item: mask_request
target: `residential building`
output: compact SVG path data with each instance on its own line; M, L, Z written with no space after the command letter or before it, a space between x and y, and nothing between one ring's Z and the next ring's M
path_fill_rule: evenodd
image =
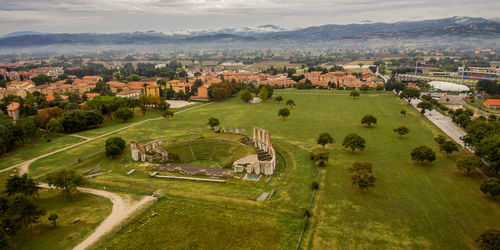
M500 99L488 99L484 101L483 104L486 108L493 109L500 109Z

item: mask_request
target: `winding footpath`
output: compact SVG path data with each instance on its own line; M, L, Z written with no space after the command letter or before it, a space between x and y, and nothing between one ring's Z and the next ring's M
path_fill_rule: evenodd
M107 216L95 230L84 240L72 249L78 250L82 250L87 248L99 240L103 236L110 232L114 228L121 223L137 210L147 204L156 200L156 198L152 196L147 196L137 202L133 202L127 201L118 195L107 191L81 187L77 187L80 192L88 193L104 197L110 200L113 205L111 214ZM70 149L81 145L110 135L146 122L163 119L163 117L149 119L135 123L92 138L85 137L77 135L72 135L83 139L85 140L71 145L34 158L1 170L0 173L12 170L12 169L19 168L19 173L20 175L28 173L30 164L42 158ZM174 114L178 114L212 104L213 103L208 103L176 112ZM38 185L43 188L51 188L50 186L44 183Z

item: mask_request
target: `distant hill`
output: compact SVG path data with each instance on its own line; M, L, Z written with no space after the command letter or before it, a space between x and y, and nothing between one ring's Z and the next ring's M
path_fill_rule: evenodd
M234 43L238 44L247 43L269 42L274 44L291 42L295 43L308 42L326 42L346 39L364 41L372 39L416 39L437 37L450 38L500 38L500 23L480 18L458 17L441 19L407 22L385 23L373 23L338 25L330 25L314 26L302 29L288 30L272 25L266 25L253 28L242 28L199 31L183 31L167 33L150 31L146 32L117 33L113 34L84 33L78 34L43 34L35 32L16 32L0 38L0 47L6 48L13 47L31 47L62 44L75 45L110 45L171 44Z
M9 37L21 36L30 35L44 35L47 33L42 33L34 31L18 31L20 32L16 32L10 33L2 36L0 36L4 38Z

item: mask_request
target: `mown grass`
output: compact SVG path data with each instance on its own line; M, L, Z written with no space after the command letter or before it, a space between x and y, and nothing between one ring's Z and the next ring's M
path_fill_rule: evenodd
M124 192L138 192L142 190L159 190L166 195L195 202L201 199L214 209L220 204L232 204L226 209L217 210L222 222L235 210L231 206L243 207L242 215L258 209L271 210L279 223L272 228L300 228L300 215L309 202L311 182L315 179L315 172L310 162L307 150L318 149L315 140L320 132L330 132L337 142L326 147L331 150L330 163L322 171L319 193L315 200L311 221L301 247L317 249L396 248L415 249L428 248L453 249L472 248L474 239L485 229L497 227L500 223L500 213L499 204L493 202L479 191L481 179L477 174L469 178L455 170L455 158L464 152L455 153L449 158L440 153L436 162L424 167L416 165L410 160L410 151L417 146L426 145L438 150L432 138L441 132L404 101L390 94L370 92L357 99L350 98L347 91L326 91L316 90L300 91L289 89L274 91L285 99L293 99L297 105L286 120L277 119L277 111L286 106L269 101L259 104L245 104L237 97L180 114L168 121L164 119L152 121L114 134L127 140L147 140L157 138L186 138L210 132L206 124L209 117L217 117L221 122L220 126L245 128L248 134L254 125L270 130L272 141L287 163L281 178L275 175L268 184L262 180L256 183L233 179L227 184L197 183L174 180L162 180L152 179L147 176L147 166L129 165L128 155L112 160L102 157L105 137L35 162L30 169L35 176L41 177L48 172L63 168L74 168L82 172L99 164L112 172L92 180L92 185L112 187ZM375 174L378 179L374 190L361 192L351 185L347 169L356 159L373 161ZM197 242L198 246L213 246L202 231L198 233L192 232L187 240L181 233L163 237L163 241L146 238L158 243L159 248L165 248L180 241ZM367 145L364 151L352 154L339 147L345 135L355 132L365 138ZM138 235L134 237L118 237L111 241L118 246L140 242L148 245L148 240L142 240ZM378 118L378 124L372 128L361 127L360 120L365 114L371 114ZM184 226L196 221L200 225L213 220L187 212ZM391 130L402 125L410 128L410 134L401 139ZM265 202L255 202L256 198L264 191L268 191L276 189L274 196ZM252 226L268 225L269 218L256 216ZM161 231L155 227L144 226L144 234ZM281 239L282 248L289 248L290 244L287 237ZM137 174L126 176L126 171L132 168L139 168ZM248 224L239 224L238 230L253 230ZM406 116L400 115L399 111L404 108L409 112ZM221 232L231 235L231 227ZM299 234L289 235L296 240Z
M252 147L232 140L226 140L224 135L218 138L211 135L206 139L198 139L181 141L169 143L164 146L168 152L178 155L181 163L186 163L201 160L208 160L216 163L219 167L226 168L230 168L235 160L250 154L255 154L256 150ZM240 139L244 137L239 136Z
M12 150L7 153L5 157L0 157L0 170L31 159L36 157L73 144L78 142L83 141L83 139L71 136L63 136L55 135L53 136L45 137L41 138L38 142L33 145L27 142L24 146L20 145L17 146Z
M288 249L293 248L300 226L295 218L291 219L294 223L287 222L288 227L282 227L285 217L267 209L242 207L226 202L216 204L197 199L186 199L168 196L155 204L146 212L134 220L113 237L97 247L97 249L233 249ZM153 211L157 216L152 216Z
M39 190L40 197L35 201L39 206L46 210L47 214L41 218L41 222L33 226L33 235L29 229L18 232L13 239L18 249L71 249L87 237L100 223L107 216L111 213L112 205L108 199L90 194L82 193L75 193L71 199L67 199L65 195L58 191L54 190ZM57 220L57 227L53 227L52 222L48 220L48 216L53 212L59 216ZM78 222L71 224L72 221L79 218Z

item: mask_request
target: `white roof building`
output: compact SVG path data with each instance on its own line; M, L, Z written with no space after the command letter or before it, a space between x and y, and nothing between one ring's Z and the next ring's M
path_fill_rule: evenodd
M448 82L436 81L432 81L428 83L434 90L445 92L468 92L470 91L469 87L468 87L464 85Z

